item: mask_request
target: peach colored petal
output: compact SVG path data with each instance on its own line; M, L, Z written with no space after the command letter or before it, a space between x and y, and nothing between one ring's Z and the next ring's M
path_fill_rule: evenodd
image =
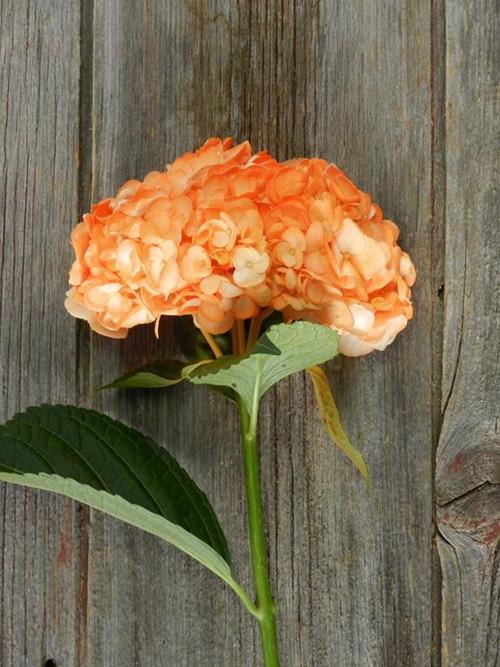
M256 315L258 311L258 306L250 297L246 295L242 295L235 300L233 308L234 317L241 320L250 318Z
M198 282L211 274L212 270L210 258L207 252L202 246L195 245L181 247L182 256L179 263L180 273L183 279L189 283Z
M196 325L210 333L216 335L224 333L232 327L234 320L234 314L232 310L226 311L221 308L217 303L203 302L195 314L194 318Z

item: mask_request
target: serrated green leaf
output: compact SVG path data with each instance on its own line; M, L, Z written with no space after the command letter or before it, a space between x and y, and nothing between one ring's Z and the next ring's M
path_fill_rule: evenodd
M184 378L182 372L187 363L178 360L167 360L160 362L146 365L123 375L112 382L102 387L102 389L113 388L163 388L171 386L181 382Z
M339 413L332 394L326 374L321 368L315 366L307 369L313 384L318 405L325 427L330 437L333 441L344 453L358 469L363 477L367 480L369 479L368 469L362 455L352 444L341 423Z
M36 488L61 494L99 510L152 534L175 546L201 563L225 582L235 591L252 614L258 617L259 612L247 594L233 577L229 565L229 553L225 537L208 499L167 451L156 444L153 440L115 420L92 410L61 405L53 406L44 405L27 409L0 427L0 481Z
M229 554L225 537L207 498L168 452L156 444L152 439L121 423L95 411L69 406L47 406L29 408L0 427L0 479L17 477L21 485L27 474L45 476L43 488L47 488L47 478L54 478L54 483L60 485L59 479L71 480L88 488L87 493L101 492L99 503L108 496L119 496L133 506L140 506L171 524L179 526L207 544L228 562Z
M226 356L186 371L187 379L196 384L204 384L229 387L241 396L247 408L251 413L253 404L260 399L267 390L281 379L315 364L323 363L336 355L338 334L328 327L307 322L300 321L289 324L281 324L270 327L256 343L251 353L239 357L233 356Z

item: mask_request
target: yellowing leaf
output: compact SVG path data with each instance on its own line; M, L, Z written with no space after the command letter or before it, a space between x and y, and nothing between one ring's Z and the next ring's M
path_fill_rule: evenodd
M325 372L316 365L307 369L309 375L312 380L318 405L326 430L333 441L344 453L358 469L364 478L368 480L369 476L367 467L362 455L351 443L340 421L340 417Z

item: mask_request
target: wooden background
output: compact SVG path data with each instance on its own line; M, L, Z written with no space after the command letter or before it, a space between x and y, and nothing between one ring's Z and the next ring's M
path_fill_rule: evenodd
M211 497L229 537L238 575L250 585L240 454L233 408L201 389L186 386L161 394L96 394L95 387L138 363L170 352L176 344L165 325L158 344L149 328L134 331L125 343L101 339L64 313L63 300L71 256L69 232L92 201L114 192L123 181L159 167L213 135L249 138L256 149L267 148L279 158L315 154L335 161L401 225L402 242L417 264L416 319L386 353L331 363L329 372L345 425L369 463L372 479L369 489L324 436L307 379L300 375L284 382L265 398L262 421L262 461L273 585L280 601L280 639L285 667L400 667L405 666L492 667L500 665L500 448L498 436L498 186L499 20L496 0L217 0L1 0L0 80L2 237L0 359L3 418L28 405L49 401L74 402L104 410L163 441ZM247 667L261 665L255 627L234 596L202 568L160 541L62 498L1 485L0 663L2 667Z

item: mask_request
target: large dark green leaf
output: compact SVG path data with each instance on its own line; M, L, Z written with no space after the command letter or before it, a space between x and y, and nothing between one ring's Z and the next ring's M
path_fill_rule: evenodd
M92 410L63 405L51 406L45 405L27 409L0 427L0 480L5 474L17 476L20 484L26 474L61 478L74 481L97 491L122 498L130 503L141 507L184 529L206 543L228 561L229 555L225 537L207 498L170 454L151 439L115 420Z
M45 406L29 408L0 427L0 481L59 493L97 509L157 536L180 549L204 565L223 580L236 592L253 615L259 614L249 596L232 576L229 566L229 553L225 537L207 498L170 454L149 438L117 421L95 411L69 406Z

